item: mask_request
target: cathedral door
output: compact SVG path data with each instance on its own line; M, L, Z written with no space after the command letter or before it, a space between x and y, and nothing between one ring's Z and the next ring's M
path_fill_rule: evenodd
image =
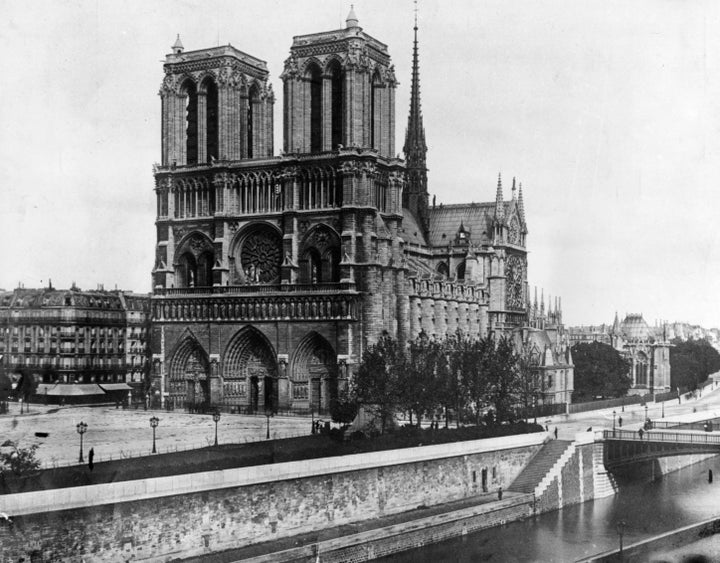
M252 412L257 412L258 408L259 400L259 382L258 377L255 376L250 378L250 407Z
M322 402L321 391L322 387L320 378L312 378L311 381L311 401L312 407L315 412L319 412L322 407Z

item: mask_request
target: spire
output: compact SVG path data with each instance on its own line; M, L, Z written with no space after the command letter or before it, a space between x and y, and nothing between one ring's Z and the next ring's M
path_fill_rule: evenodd
M512 199L513 201L517 201L516 181L516 179L517 178L513 177L512 188Z
M427 169L426 162L427 148L421 108L419 68L418 41L417 2L415 8L415 17L412 68L410 108L403 151L406 159L407 185L403 193L403 207L407 207L414 213L426 235L429 229L427 178Z
M184 51L184 47L181 41L179 33L178 32L177 37L175 42L171 48L172 49L174 54L180 54Z
M502 224L504 217L504 201L502 183L501 173L498 174L498 179L496 195L495 218Z
M520 217L524 225L525 222L524 203L523 196L522 183L519 183L519 190L517 204Z
M354 11L354 5L351 5L350 11L346 19L346 28L352 28L359 27L359 21Z

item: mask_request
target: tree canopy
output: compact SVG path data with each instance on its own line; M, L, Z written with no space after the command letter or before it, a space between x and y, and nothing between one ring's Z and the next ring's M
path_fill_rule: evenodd
M674 389L679 387L682 391L689 390L695 390L710 375L720 370L720 354L706 339L700 340L688 340L684 342L679 340L674 340L673 345L670 349L671 384Z
M354 381L353 395L356 401L379 419L383 433L390 419L399 412L407 413L411 423L420 424L422 420L444 413L447 427L451 410L457 419L463 411L471 412L478 424L490 406L494 408L496 415L493 420L501 421L510 420L521 395L520 372L512 341L506 338L486 338L475 340L466 338L460 333L442 340L432 339L423 332L404 348L387 334L365 351Z
M616 350L612 346L598 342L575 344L572 348L574 364L574 388L573 399L579 402L592 400L596 397L602 397L607 398L624 396L632 385L630 374L631 364Z

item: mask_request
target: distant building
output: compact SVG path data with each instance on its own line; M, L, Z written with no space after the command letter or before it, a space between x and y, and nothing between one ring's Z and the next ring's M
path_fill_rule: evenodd
M632 387L628 394L662 393L670 390L670 346L665 326L655 327L650 327L643 318L642 314L627 314L624 320L620 323L617 314L610 333L613 347L624 354L631 364Z
M562 312L559 298L552 307L552 299L546 312L544 298L539 303L535 295L535 300L528 310L528 326L514 330L513 335L516 349L533 365L534 382L538 404L571 403L574 389L574 366L571 351L571 344L562 321Z
M21 287L11 291L0 292L0 351L2 368L15 379L22 372L33 375L38 383L37 395L56 402L63 398L76 402L125 399L133 388L140 394L143 387L148 358L149 297L122 291L83 291L75 287L68 290L58 290L53 288L27 289Z
M670 390L670 327L664 323L654 327L649 326L641 314L628 314L621 323L616 313L613 325L568 327L569 340L573 344L598 342L612 346L631 362L632 386L628 394L662 393Z

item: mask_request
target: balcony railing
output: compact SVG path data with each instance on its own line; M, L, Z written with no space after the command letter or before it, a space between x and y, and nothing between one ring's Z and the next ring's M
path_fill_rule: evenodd
M636 431L622 430L617 429L615 430L602 430L602 436L604 440L617 440L643 442L661 442L677 444L717 445L720 449L720 435L707 432L663 432L653 431L644 433L642 436Z
M338 282L334 283L304 284L243 285L225 286L190 287L186 288L155 288L153 296L221 295L258 294L311 293L331 294L343 291L355 291L355 284L350 282Z

